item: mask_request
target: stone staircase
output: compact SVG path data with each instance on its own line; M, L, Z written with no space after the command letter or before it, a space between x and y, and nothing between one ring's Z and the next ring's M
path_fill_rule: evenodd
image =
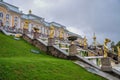
M80 51L91 51L89 50L85 50L81 48L77 48L77 50L78 54L73 55L75 56L70 56L69 52L69 48L68 46L70 45L68 41L68 43L66 42L62 42L58 40L55 41L55 45L49 46L48 45L48 38L46 37L47 38L43 37L40 37L36 39L33 39L33 35L27 34L23 34L23 39L35 46L39 48L39 49L44 51L48 54L56 57L66 59L77 60L79 61L75 62L77 64L85 68L86 67L93 69L95 69L95 71L97 70L99 72L98 75L102 76L110 80L119 80L118 77L120 77L120 71L119 67L113 67L113 72L117 74L119 76L115 77L114 77L110 74L105 73L99 69L101 69L101 68L95 64L90 61L90 60L85 57L87 56L83 56L83 58L80 54ZM0 29L5 35L15 35L14 33L10 33L4 30L5 29ZM96 74L98 73L94 72L92 72ZM112 77L114 78L111 78Z

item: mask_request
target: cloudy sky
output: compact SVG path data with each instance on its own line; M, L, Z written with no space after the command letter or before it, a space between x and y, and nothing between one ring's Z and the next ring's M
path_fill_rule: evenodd
M79 34L82 36L87 36L88 41L91 42L92 42L92 37L94 32L96 33L97 39L98 42L103 43L104 38L108 38L116 42L120 40L120 0L4 0L4 1L17 6L25 13L28 13L28 10L31 9L33 14L35 14L44 18L45 18L46 21L50 22L54 21L63 25L67 27L67 29L71 31Z

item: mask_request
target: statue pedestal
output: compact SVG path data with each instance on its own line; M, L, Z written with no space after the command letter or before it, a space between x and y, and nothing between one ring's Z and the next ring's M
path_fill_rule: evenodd
M71 44L69 47L69 55L71 56L75 56L76 53L77 55L77 46L75 44Z
M23 34L27 34L28 33L28 29L23 29Z
M60 41L64 41L64 38L59 38Z
M118 63L120 63L120 56L118 56Z
M102 58L101 61L102 67L101 65L101 70L104 71L112 71L111 61L110 58L106 57L108 58Z
M85 50L88 49L87 45L83 47Z
M48 46L53 46L55 43L55 39L53 38L48 38Z
M34 39L40 38L39 37L39 33L38 32L34 32L33 40Z

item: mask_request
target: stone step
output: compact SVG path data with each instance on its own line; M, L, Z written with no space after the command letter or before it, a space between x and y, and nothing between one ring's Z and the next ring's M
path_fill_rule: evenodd
M75 61L74 63L84 68L88 71L94 74L96 74L105 78L109 80L120 80L120 79L114 76L100 70L91 66L91 65L85 63L81 61Z

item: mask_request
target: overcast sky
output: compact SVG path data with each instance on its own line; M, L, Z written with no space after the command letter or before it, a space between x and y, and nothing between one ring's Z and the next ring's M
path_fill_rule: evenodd
M97 37L97 41L101 43L103 43L104 38L108 38L116 42L120 40L120 0L4 0L4 1L14 5L18 6L20 10L21 10L25 13L28 13L28 10L31 9L33 14L35 14L41 17L45 18L46 21L50 22L54 21L63 25L67 27L67 29L73 32L77 33L82 36L87 36L88 41L91 42L92 42L93 33L95 32Z

